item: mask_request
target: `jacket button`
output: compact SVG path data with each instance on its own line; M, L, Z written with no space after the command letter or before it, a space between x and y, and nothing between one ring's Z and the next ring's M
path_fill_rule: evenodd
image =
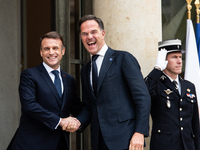
M182 132L183 131L183 127L181 127Z
M182 108L178 109L181 111L182 111Z

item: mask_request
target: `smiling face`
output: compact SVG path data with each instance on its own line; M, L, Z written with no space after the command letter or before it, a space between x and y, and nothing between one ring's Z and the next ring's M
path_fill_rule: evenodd
M83 22L80 27L80 36L82 40L82 42L88 52L93 55L97 54L101 49L104 45L105 43L104 38L105 34L105 30L101 30L98 24L95 20L88 20L84 22Z
M41 45L40 54L42 58L44 63L45 63L49 66L54 69L58 69L61 60L63 55L65 54L65 48L64 48L61 40L59 39L48 38L44 38L41 43Z
M168 62L166 69L164 71L167 75L173 79L176 79L177 75L181 73L182 69L182 53L180 52L175 52L167 54L167 58Z

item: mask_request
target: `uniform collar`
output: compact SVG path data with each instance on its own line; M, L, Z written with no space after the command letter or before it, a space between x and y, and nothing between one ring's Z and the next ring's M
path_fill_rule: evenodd
M178 74L175 80L174 80L170 77L164 72L163 72L170 80L171 82L176 81L178 85L180 84L179 80L179 76Z

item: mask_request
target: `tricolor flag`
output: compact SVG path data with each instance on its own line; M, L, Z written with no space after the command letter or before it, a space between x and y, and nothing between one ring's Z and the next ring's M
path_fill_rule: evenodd
M199 60L199 66L200 64L200 23L196 23L196 38L197 48Z
M187 19L187 23L186 40L186 46L185 63L185 79L191 82L195 85L198 102L199 108L200 111L200 76L199 61L197 49L197 46L194 31L193 24L191 20L192 19ZM190 93L193 94L195 93Z

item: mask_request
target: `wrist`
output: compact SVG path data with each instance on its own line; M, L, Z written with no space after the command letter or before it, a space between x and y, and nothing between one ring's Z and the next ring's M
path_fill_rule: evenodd
M155 69L161 70L161 68L157 66L154 66Z

